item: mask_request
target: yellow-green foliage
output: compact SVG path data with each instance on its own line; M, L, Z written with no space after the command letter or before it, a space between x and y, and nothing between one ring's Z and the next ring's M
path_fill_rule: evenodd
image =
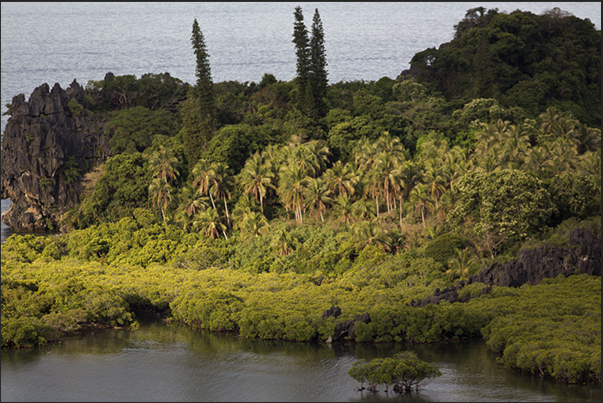
M523 285L519 291L522 298L516 298L510 295L484 300L483 306L500 312L482 331L488 347L503 354L498 361L508 367L515 367L540 375L550 375L557 379L571 383L596 380L600 383L601 361L601 278L583 274L564 278L547 279L537 286Z
M327 241L328 230L309 228L294 231L299 243L290 255L282 256L273 248L268 235L248 241L249 245L237 240L213 240L169 226L137 223L134 218L125 218L114 224L104 224L53 237L13 236L2 247L2 347L30 347L60 338L89 324L124 326L134 324L134 309L148 307L162 311L171 319L199 329L237 332L245 337L304 341L325 340L334 334L336 325L368 312L372 320L355 325L356 341L390 342L395 341L436 342L483 335L492 350L502 353L500 363L570 382L600 380L600 277L583 275L548 280L539 285L516 288L494 287L489 294L481 295L483 284L473 284L460 293L474 296L468 303L443 303L413 309L407 304L433 294L434 289L448 286L441 264L417 251L390 255L378 246L366 246L355 257L340 243ZM330 271L319 263L330 259L335 266L346 260L346 268L340 273ZM340 307L342 312L338 317L322 318L323 312L333 305ZM316 246L318 258L310 259L303 242ZM261 268L252 264L256 258L265 262ZM312 260L315 270L303 263L306 258Z

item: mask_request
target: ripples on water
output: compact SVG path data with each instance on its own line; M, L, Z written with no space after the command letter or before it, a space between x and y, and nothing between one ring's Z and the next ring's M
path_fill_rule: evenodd
M334 343L330 348L327 344L250 340L224 335L195 331L179 325L167 325L157 322L146 322L137 330L98 330L39 350L1 351L2 379L1 401L401 401L600 401L600 390L575 386L565 386L500 368L480 340L444 345L422 345ZM408 348L416 351L419 357L440 367L443 376L429 381L421 391L407 396L381 392L376 394L355 391L358 385L347 373L355 360L389 356Z

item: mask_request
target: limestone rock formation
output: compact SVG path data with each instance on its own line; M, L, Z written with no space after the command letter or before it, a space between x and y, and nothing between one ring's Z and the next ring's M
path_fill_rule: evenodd
M23 93L14 97L9 108L10 117L5 128L1 159L1 178L0 185L1 197L10 199L13 203L2 216L2 221L14 231L44 231L56 229L62 214L70 207L79 203L83 187L81 180L84 174L106 159L110 153L109 143L102 133L103 121L81 106L87 91L74 80L65 91L56 83L51 91L47 83L35 89L27 102Z
M443 290L436 289L433 295L421 301L412 301L410 306L421 307L431 303L437 304L442 299L452 302L465 302L469 300L469 295L463 299L459 298L458 292L463 286L475 283L482 283L488 286L511 287L518 287L527 283L533 285L539 284L543 279L556 277L560 274L567 276L584 273L601 276L601 241L600 234L596 236L586 228L574 228L569 235L569 247L565 248L545 246L533 249L521 250L515 260L504 263L495 263L471 276L466 281L454 286L450 286ZM481 293L486 293L490 291L491 287L486 287Z
M338 323L335 327L335 338L341 340L347 337L353 340L355 337L356 324L361 322L366 324L370 323L370 316L368 312L366 312L353 319L350 319L344 322Z

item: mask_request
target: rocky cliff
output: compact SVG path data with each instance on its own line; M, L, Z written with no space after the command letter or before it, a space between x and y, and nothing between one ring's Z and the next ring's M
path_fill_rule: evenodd
M539 284L543 279L556 277L560 274L567 276L584 273L601 276L601 237L584 228L575 228L569 234L568 248L545 246L532 249L521 250L515 260L504 263L495 263L468 278L455 286L450 286L442 290L437 289L432 296L420 301L412 301L410 306L421 307L444 300L451 302L466 302L471 298L467 295L463 298L459 297L458 291L467 284L482 283L490 287L485 288L481 293L486 293L491 290L491 286L508 287L518 287L526 283L533 285Z
M0 190L2 199L9 198L13 203L2 216L2 221L15 232L56 230L61 216L67 209L78 203L83 189L82 176L108 157L110 152L109 144L103 133L103 121L82 107L87 92L74 80L65 91L56 83L51 91L47 83L35 89L27 102L23 94L14 97L9 108L10 117L6 126L2 145Z

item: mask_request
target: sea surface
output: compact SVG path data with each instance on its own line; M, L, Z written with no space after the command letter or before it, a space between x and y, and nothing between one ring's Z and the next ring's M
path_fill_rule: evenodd
M511 12L518 9L540 14L555 7L581 18L588 18L600 31L601 25L601 2L351 2L250 2L246 3L142 2L95 3L77 2L1 2L1 108L2 115L14 96L23 93L27 99L34 89L44 83L67 88L73 80L85 86L90 80L102 80L108 71L119 75L169 72L173 76L189 83L195 83L195 60L190 41L193 19L197 19L204 35L210 62L213 81L259 82L265 73L273 74L278 80L289 81L295 77L295 49L292 41L294 8L302 6L306 26L310 29L315 9L319 12L324 28L329 83L358 80L375 81L383 77L395 78L404 70L410 67L410 61L417 52L449 42L453 37L454 27L469 9L481 6L488 9L497 8L501 12ZM1 229L2 240L11 233L3 223ZM1 115L2 134L9 116ZM7 208L7 201L2 200L2 212Z

